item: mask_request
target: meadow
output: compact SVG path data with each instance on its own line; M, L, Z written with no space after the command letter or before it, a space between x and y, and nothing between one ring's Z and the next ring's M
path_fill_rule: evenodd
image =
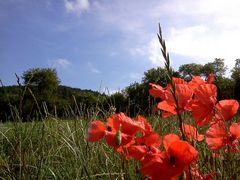
M113 150L106 146L104 143L90 144L86 141L86 128L88 121L83 119L67 120L48 119L41 122L35 122L23 123L19 122L0 124L0 131L1 146L0 153L0 178L3 179L112 179L119 179L125 174L121 166L122 162L120 157L113 153Z
M145 179L139 171L140 167L138 162L134 160L125 161L119 154L115 153L113 148L107 146L105 142L101 141L94 143L87 142L86 132L89 122L96 117L89 117L89 119L83 119L77 118L73 120L62 120L54 118L46 119L42 121L36 121L24 123L20 122L13 122L5 123L0 125L0 139L1 143L0 154L0 178L3 179ZM214 171L218 172L214 179L240 179L240 156L237 154L225 154L224 151L220 151L221 158L213 157L211 151L206 147L206 143L202 142L198 143L195 142L194 146L198 149L199 153L198 166L204 174ZM158 116L152 116L148 118L154 129L162 136L170 132L178 132L176 118L163 119Z

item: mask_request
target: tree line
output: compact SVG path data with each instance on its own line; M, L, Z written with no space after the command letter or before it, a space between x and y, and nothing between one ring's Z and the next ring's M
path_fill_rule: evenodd
M161 99L154 99L149 96L149 83L155 83L164 87L167 84L166 69L159 67L150 69L145 72L141 82L134 82L121 91L110 95L90 90L83 90L60 85L60 81L58 77L55 69L47 68L38 68L30 69L24 72L21 78L17 77L17 81L18 85L10 86L4 86L0 87L0 121L12 121L18 119L22 121L29 121L43 119L52 116L59 118L65 118L78 117L83 118L88 115L104 116L114 112L124 112L131 116L138 114L150 115L155 112L155 105ZM224 62L224 59L216 58L211 62L204 64L205 65L193 63L181 65L177 71L173 71L173 76L183 78L187 81L191 80L192 76L200 76L205 79L210 73L214 73L215 77L214 83L218 89L218 99L230 99L232 98L240 100L240 59L235 59L235 66L230 70L231 76L229 77L225 77L227 68ZM22 77L23 83L19 83Z

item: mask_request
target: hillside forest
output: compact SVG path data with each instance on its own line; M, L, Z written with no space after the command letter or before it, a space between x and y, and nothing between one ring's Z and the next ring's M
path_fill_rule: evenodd
M24 122L35 120L41 120L50 116L62 119L72 117L84 118L85 117L94 114L99 117L106 117L115 112L124 112L132 117L141 114L146 116L159 112L155 110L155 103L161 101L161 99L155 99L149 96L149 83L155 83L164 87L167 83L166 69L161 67L157 67L145 71L143 76L141 82L134 82L119 92L111 94L107 92L98 92L90 90L84 90L65 86L60 84L56 69L46 68L35 68L27 70L20 77L16 74L16 85L10 86L5 86L1 81L0 94L0 118L1 122L20 120ZM224 59L216 58L212 61L203 65L194 63L186 64L181 65L178 70L173 70L174 74L174 77L181 77L188 81L192 79L193 76L199 76L204 79L212 72L215 76L214 84L218 87L218 100L225 99L233 99L240 100L240 59L235 59L235 66L230 71L230 76L226 77L227 66L224 64Z

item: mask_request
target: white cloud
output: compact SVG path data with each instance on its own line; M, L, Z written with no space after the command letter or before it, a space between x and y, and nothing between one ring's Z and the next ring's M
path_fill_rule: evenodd
M97 74L101 73L98 69L94 67L94 66L91 62L87 62L87 65L89 69L92 73L96 73Z
M150 42L148 46L148 57L151 63L156 66L163 66L164 62L164 60L162 56L161 49L160 49L161 47L159 42L157 38L153 38Z
M73 64L67 59L61 58L57 58L59 59L51 60L49 61L49 65L55 68L66 68L70 66L71 65Z
M143 48L138 48L140 47L136 48L132 48L128 50L131 55L134 56L141 56L146 55L145 49Z
M149 62L153 65L162 66L163 60L160 49L160 45L156 35L154 35L157 31L157 23L162 23L163 33L169 53L174 53L174 55L182 56L187 58L192 59L198 63L204 63L211 61L215 58L224 58L229 68L233 67L235 59L240 57L239 49L240 35L240 23L238 23L240 16L240 0L233 0L226 2L226 0L203 0L199 1L189 0L182 1L176 0L161 0L163 1L153 0L147 2L143 0L123 0L119 1L113 1L106 3L103 1L93 1L91 4L91 9L98 23L98 28L103 27L98 32L107 31L120 31L122 41L125 49L133 56L137 56L148 57ZM89 2L81 0L71 1L65 0L65 4L68 11L73 12L79 12L89 9Z
M172 25L168 28L169 32L167 38L167 45L169 48L170 53L174 53L180 55L191 58L198 61L198 63L205 63L211 61L215 58L225 58L225 64L231 69L234 65L234 60L240 57L239 48L238 48L240 40L240 25L238 22L240 18L240 1L234 0L227 2L223 0L217 0L207 1L209 0L195 1L187 0L183 3L176 0L165 2L164 6L165 12L170 19L169 20ZM174 23L174 19L178 19L179 20Z
M89 8L89 4L88 0L77 0L73 1L65 0L65 7L67 11L67 12L71 12L79 14L84 11L88 10Z

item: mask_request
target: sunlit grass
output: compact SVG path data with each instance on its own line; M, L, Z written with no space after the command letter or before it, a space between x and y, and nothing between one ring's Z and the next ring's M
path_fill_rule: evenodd
M89 120L64 120L50 119L42 122L16 123L5 123L0 125L0 178L3 179L124 179L139 179L143 178L139 170L139 165L135 160L126 161L110 147L106 145L106 143L102 141L95 143L88 143L86 140L86 132ZM197 165L202 173L208 173L214 171L218 174L214 179L236 179L240 178L239 154L227 154L222 151L217 152L221 158L214 157L212 151L209 150L205 142L194 142L194 145L199 152L199 157ZM158 116L151 116L148 119L156 131L162 136L172 132L179 134L176 119L173 117L166 119L159 118Z
M88 144L86 140L86 131L87 121L81 120L62 120L50 119L43 122L21 123L6 123L0 125L0 140L1 144L0 155L0 177L3 179L98 179L117 179L126 176L124 168L128 167L128 172L132 172L132 175L128 174L129 177L140 176L134 172L137 170L136 163L132 162L130 164L126 163L110 148L101 142L92 144Z

